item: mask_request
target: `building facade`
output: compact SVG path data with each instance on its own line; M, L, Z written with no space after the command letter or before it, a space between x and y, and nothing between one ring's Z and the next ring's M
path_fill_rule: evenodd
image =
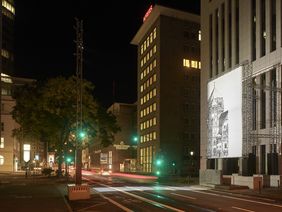
M202 28L201 57L202 64L201 83L201 172L210 169L221 170L223 175L235 173L248 176L255 174L270 175L278 175L282 173L281 156L281 57L282 38L281 27L281 9L282 5L280 0L201 0L201 24Z
M200 77L200 71L201 67L200 58L200 17L196 15L158 5L150 7L144 17L142 25L132 40L131 43L138 47L138 75L137 79L138 83L137 124L137 129L140 140L138 144L137 158L138 160L138 171L143 173L169 175L185 175L194 173L198 169L199 145L199 131L200 125L199 121Z
M97 141L95 145L90 149L89 159L90 163L89 167L99 169L108 169L114 172L136 172L136 151L137 145L136 134L137 136L136 127L136 104L118 103L114 103L108 108L108 112L111 112L116 118L117 124L121 130L114 135L114 143L108 147L104 147ZM88 158L84 156L85 160ZM83 154L87 155L86 153Z
M1 15L0 19L1 37L1 68L1 73L6 73L4 74L12 75L14 72L14 30L15 12L14 1L12 0L1 0Z

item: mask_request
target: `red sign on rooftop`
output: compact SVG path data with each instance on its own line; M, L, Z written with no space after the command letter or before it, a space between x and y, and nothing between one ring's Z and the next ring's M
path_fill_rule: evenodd
M147 11L143 18L143 22L147 19L152 11L153 7L153 5L151 5Z

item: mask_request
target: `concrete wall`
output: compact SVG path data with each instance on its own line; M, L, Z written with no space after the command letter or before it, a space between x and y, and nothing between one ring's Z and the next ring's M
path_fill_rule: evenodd
M221 184L222 172L219 170L214 170L209 169L205 170L200 170L200 172L199 181L201 185L206 184L210 184L219 185Z

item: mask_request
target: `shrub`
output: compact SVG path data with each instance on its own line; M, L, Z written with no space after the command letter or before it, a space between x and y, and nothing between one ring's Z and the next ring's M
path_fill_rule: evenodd
M54 170L51 169L53 168L45 168L43 169L42 170L42 174L46 176L50 176L51 174Z

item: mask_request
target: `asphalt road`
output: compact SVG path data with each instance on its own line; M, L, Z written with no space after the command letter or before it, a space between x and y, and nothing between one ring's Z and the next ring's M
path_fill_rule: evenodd
M282 206L281 202L265 198L261 198L237 194L232 194L228 192L218 191L198 186L167 186L156 183L140 183L128 182L119 178L113 177L102 177L98 175L91 175L84 175L84 179L91 185L91 190L93 198L84 201L83 204L78 205L78 202L71 202L70 204L74 211L178 211L235 211L233 212L244 211L251 212L268 211L275 212L282 211ZM97 201L93 203L93 199Z

